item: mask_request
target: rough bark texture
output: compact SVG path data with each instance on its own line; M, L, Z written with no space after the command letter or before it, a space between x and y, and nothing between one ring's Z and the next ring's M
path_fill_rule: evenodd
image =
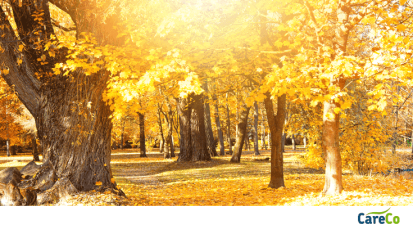
M218 154L216 151L216 149L215 140L213 135L210 109L210 105L208 101L208 97L206 95L204 98L205 101L204 106L204 117L206 133L207 147L209 152L212 157L217 156ZM203 89L204 89L207 94L208 92L208 85L206 81L205 81L203 85Z
M178 156L178 162L182 162L191 161L192 157L191 136L191 125L190 127L191 119L191 106L190 102L188 105L188 101L187 98L181 98L178 102L178 111L180 123L180 137L181 135L180 144L180 152Z
M258 138L258 106L257 102L254 102L254 154L256 155L260 155L259 151Z
M221 127L219 114L219 110L218 105L217 98L215 97L216 102L215 107L216 111L215 116L216 124L218 133L218 137L220 146L220 155L223 156L225 155L224 141L223 134Z
M242 106L242 110L240 114L240 120L238 124L238 133L235 144L234 149L230 162L239 163L240 163L241 156L242 152L242 148L245 141L246 132L247 128L248 116L250 108L251 107L247 107L245 104Z
M282 145L282 137L284 126L286 101L286 97L287 96L283 95L277 98L277 115L274 115L273 103L269 92L266 92L266 97L264 101L267 115L268 124L270 129L271 147L271 177L269 185L270 188L277 188L285 186L284 182L283 173L283 155L281 147Z
M31 139L32 143L32 147L33 159L35 161L40 161L39 156L37 145L36 141L36 137L33 133L32 140Z
M145 135L145 131L144 114L142 113L138 113L139 118L140 136L140 157L147 157L146 152Z
M112 126L110 118L111 113L110 108L102 99L102 94L106 88L109 73L103 69L87 77L81 69L70 72L69 76L53 75L52 67L57 63L66 63L67 49L56 49L56 57L51 57L45 50L45 45L54 33L50 17L48 1L22 0L23 7L19 6L19 1L10 1L21 42L18 41L3 10L0 7L0 27L4 27L0 32L0 42L4 51L0 52L0 64L9 67L9 75L2 74L8 84L13 86L22 102L35 118L38 135L44 151L44 160L49 162L58 178L68 178L73 185L80 191L87 191L92 189L115 188L111 180L110 157L110 137ZM113 26L118 22L116 13L119 8L118 5L113 5L113 11L111 15L97 12L93 14L88 13L92 9L98 9L95 2L86 2L80 7L74 1L50 1L61 9L69 14L76 24L78 39L81 32L90 32L94 34L98 45L118 45L121 40L117 38ZM87 14L97 18L85 20L83 16ZM25 46L22 52L17 49L22 42ZM45 57L45 63L40 63L38 59ZM18 59L22 59L22 63L17 63ZM103 185L95 185L98 181Z
M191 133L192 151L193 149L192 157L192 161L201 161L210 160L211 158L207 148L206 133L204 119L204 112L203 95L192 95L193 102L191 116Z
M204 112L203 95L196 95L192 93L185 99L180 99L178 106L178 112L180 116L181 124L181 150L178 158L178 162L191 161L206 161L212 159L208 151L205 131L204 118Z

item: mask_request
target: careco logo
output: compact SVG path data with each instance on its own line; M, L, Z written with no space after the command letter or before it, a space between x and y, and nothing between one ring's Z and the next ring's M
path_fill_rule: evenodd
M363 213L359 213L358 218L359 225L360 224L399 224L400 220L401 219L397 216L395 216L391 213L389 213L387 212L391 209L389 208L388 210L381 212L371 212L366 214L366 215Z

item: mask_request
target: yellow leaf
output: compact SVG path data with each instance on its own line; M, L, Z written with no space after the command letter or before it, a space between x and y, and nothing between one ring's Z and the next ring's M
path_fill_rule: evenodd
M44 61L46 60L46 56L44 54L41 56L41 60Z
M18 65L21 65L22 63L22 59L18 59L17 61Z
M21 53L24 47L23 45L19 45L19 50Z
M102 184L102 182L101 181L97 181L96 184L97 186L101 186Z
M334 108L334 112L335 114L339 114L341 110L339 109L341 108Z
M105 163L104 166L107 166Z
M404 5L405 4L407 0L401 0L399 1L400 5Z
M113 183L115 183L115 179L113 178L111 178L111 183L115 184Z
M405 30L406 28L407 27L403 24L401 24L396 27L398 31L402 31L401 32Z

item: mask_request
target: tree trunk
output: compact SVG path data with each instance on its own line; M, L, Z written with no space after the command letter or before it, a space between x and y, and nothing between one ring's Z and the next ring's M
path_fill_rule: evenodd
M181 119L181 130L182 128L181 137L181 143L182 141L181 151L178 158L178 162L191 161L207 161L211 159L211 157L208 151L207 146L205 130L204 117L204 111L203 96L191 93L187 99L181 99L178 105L179 114Z
M180 144L180 153L179 153L177 161L180 162L184 162L191 161L192 157L191 136L191 103L189 100L189 105L187 98L181 98L178 102L178 110L180 125L180 137L181 135Z
M140 141L140 157L147 157L146 152L145 135L145 127L144 114L139 112L138 111L139 120L140 134L140 138L139 143Z
M229 146L229 154L233 154L232 148L231 135L231 128L230 117L230 113L228 104L226 105L227 111L227 138Z
M67 49L56 49L54 57L45 50L45 45L55 36L50 16L48 1L24 0L24 7L19 6L19 1L10 2L19 35L21 40L16 37L4 12L0 6L0 27L3 27L0 42L5 51L0 51L0 64L9 68L9 75L2 74L8 85L13 86L22 102L35 118L38 137L42 143L45 162L50 162L59 178L68 178L78 191L86 191L94 189L115 188L110 169L110 140L112 127L110 106L103 99L103 93L106 88L110 73L105 68L87 76L82 68L70 72L68 76L56 75L52 69L58 63L66 63ZM114 13L110 16L99 13L90 14L89 10L98 9L97 2L88 2L82 7L78 7L78 3L64 0L60 1L51 0L52 3L70 15L76 25L78 39L84 31L95 34L96 45L118 45L121 41L112 27L119 22L118 15L119 6L113 6ZM19 45L24 46L24 50L18 51ZM39 58L46 62L38 62ZM86 13L89 18L84 20ZM19 58L22 62L18 63Z
M6 147L7 157L10 157L10 141L8 138L6 141Z
M264 113L262 108L261 107L262 121L261 125L262 127L262 134L261 138L262 142L262 149L263 149L267 150L266 139L265 141L266 137L265 124Z
M35 134L33 134L32 137L32 149L33 157L33 161L40 161L37 147L36 138Z
M285 145L286 135L284 132L282 135L281 147L281 151L284 152L285 152Z
M247 128L248 115L249 113L250 107L247 107L244 103L242 111L240 115L240 119L238 123L238 134L236 139L236 143L234 149L234 151L230 160L230 162L239 163L241 158L243 144L245 141L246 132Z
M173 125L172 111L171 106L169 102L169 99L166 99L166 103L168 111L166 117L165 115L168 127L166 139L166 147L164 153L164 159L173 157L171 156L173 145L172 139Z
M292 139L293 151L296 151L296 143L295 136L296 135L292 134Z
M160 153L164 153L165 149L165 140L163 132L162 123L160 108L160 106L158 103L158 124L160 132L161 137L160 144Z
M203 95L192 95L193 102L191 116L191 123L190 125L191 129L192 155L192 161L207 161L211 159L211 157L208 151L207 146L205 126L204 119L204 112Z
M259 151L258 140L258 105L256 101L254 103L254 109L255 107L254 114L254 154L256 155L260 155Z
M323 119L323 124L322 145L323 151L326 156L326 165L325 184L323 194L328 195L332 195L339 194L343 190L342 181L342 167L340 151L339 146L339 125L340 115L333 112L333 110L338 106L333 99L327 102L324 102ZM330 119L328 115L332 115Z
M286 96L285 94L277 98L277 114L275 117L274 112L273 105L270 94L269 92L265 92L266 97L264 101L267 115L268 124L270 129L271 145L271 177L269 185L270 188L277 188L285 186L284 182L283 173L283 157L282 148L282 137L284 126L286 106Z
M121 138L121 142L120 146L121 152L123 150L124 142L124 125L122 122L122 129Z
M210 108L207 95L204 95L204 101L205 99L204 108L204 114L205 112L204 118L206 133L207 147L210 154L213 157L218 155L216 151L215 141L214 138L212 128ZM208 84L206 80L203 85L203 89L204 89L207 94L208 92Z
M215 117L218 134L218 136L220 147L220 155L223 156L225 155L224 141L223 137L223 133L221 127L219 114L218 101L216 97L215 98L216 101L215 106L216 110Z

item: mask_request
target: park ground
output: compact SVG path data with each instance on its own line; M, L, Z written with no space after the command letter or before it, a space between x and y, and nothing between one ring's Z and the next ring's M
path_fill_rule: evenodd
M344 192L340 195L331 197L321 195L324 183L324 171L305 167L300 158L304 151L293 151L288 148L284 154L284 171L285 187L277 189L268 188L270 173L270 162L265 159L270 157L270 151L261 151L261 156L254 156L252 151L244 151L240 164L230 163L230 156L224 156L214 157L210 162L199 162L177 163L176 158L166 160L156 149L148 152L148 158L140 158L137 149L112 150L112 171L119 188L123 190L128 198L122 198L109 193L98 193L94 192L80 193L55 205L122 205L145 206L204 206L275 205L279 206L312 205L339 205L350 206L373 205L377 206L386 205L390 206L413 205L412 189L413 185L413 176L407 173L400 175L391 174L387 176L380 174L374 174L367 176L356 175L345 171L343 177ZM0 170L9 167L16 167L20 169L33 158L29 153L21 153L15 156L7 157L0 152ZM399 149L396 153L404 167L411 167L413 163L410 156L410 150Z

